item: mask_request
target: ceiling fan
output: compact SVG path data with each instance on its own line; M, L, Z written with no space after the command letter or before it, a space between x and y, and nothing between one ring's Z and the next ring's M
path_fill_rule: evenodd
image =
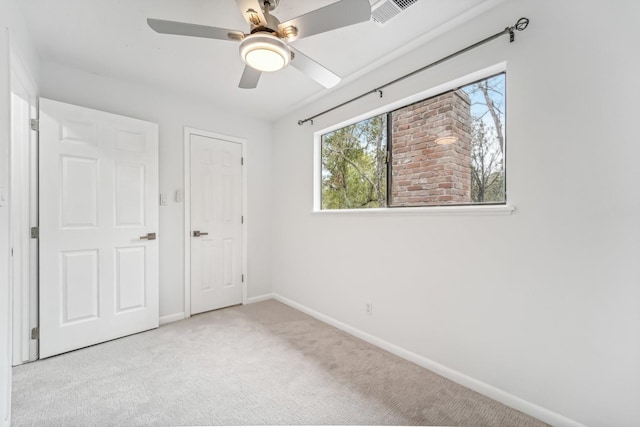
M279 70L290 64L327 88L332 87L340 82L340 77L294 48L289 43L302 38L329 31L369 20L371 15L371 8L369 0L341 0L297 17L282 23L271 13L278 5L280 0L235 0L250 27L248 35L241 31L187 23L147 18L148 25L157 33L207 38L240 42L239 48L241 57L246 65L238 87L249 89L257 87L262 72L270 72Z

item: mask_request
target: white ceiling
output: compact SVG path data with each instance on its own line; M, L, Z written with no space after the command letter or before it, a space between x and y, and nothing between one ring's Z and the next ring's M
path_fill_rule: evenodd
M290 67L275 73L264 73L256 89L241 89L237 86L244 67L235 42L156 34L146 25L147 17L235 29L247 32L248 28L234 0L19 0L20 5L39 53L44 61L51 61L101 75L158 86L191 97L199 97L225 109L267 119L276 118L329 91L294 68ZM497 0L421 0L381 27L371 21L313 36L291 43L299 50L344 78L341 84L362 75L363 70L391 59L396 52L413 40L453 20L470 19L495 4ZM280 4L273 14L284 21L331 3L336 0L280 0Z

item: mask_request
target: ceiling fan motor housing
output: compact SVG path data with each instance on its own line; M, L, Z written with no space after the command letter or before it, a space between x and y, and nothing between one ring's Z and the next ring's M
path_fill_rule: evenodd
M277 18L269 13L270 10L273 10L274 6L271 8L266 4L269 3L265 1L264 12L264 20L267 22L261 22L257 25L252 23L251 26L251 34L262 32L277 33L280 22ZM260 21L258 18L258 22Z

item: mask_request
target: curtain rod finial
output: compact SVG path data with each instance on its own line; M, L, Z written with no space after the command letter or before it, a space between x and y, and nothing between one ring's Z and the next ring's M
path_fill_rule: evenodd
M530 22L528 18L522 17L517 22L515 26L515 29L519 31L522 31L526 29L529 23Z

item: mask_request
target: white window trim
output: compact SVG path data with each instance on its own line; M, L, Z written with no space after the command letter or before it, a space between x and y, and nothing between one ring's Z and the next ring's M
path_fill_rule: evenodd
M480 80L506 71L506 61L486 68L461 77L386 105L376 109L318 131L314 132L313 200L313 214L330 215L354 214L359 215L510 215L517 208L511 204L481 205L396 207L351 209L323 209L321 204L322 182L321 178L322 172L322 135L369 118L385 113L440 94L465 85L471 82Z
M335 209L315 210L311 213L315 215L342 215L346 214L379 216L380 215L418 215L425 216L456 215L509 215L516 210L515 206L506 204L508 205L470 205L448 206L428 206L406 207L373 208L355 209Z

